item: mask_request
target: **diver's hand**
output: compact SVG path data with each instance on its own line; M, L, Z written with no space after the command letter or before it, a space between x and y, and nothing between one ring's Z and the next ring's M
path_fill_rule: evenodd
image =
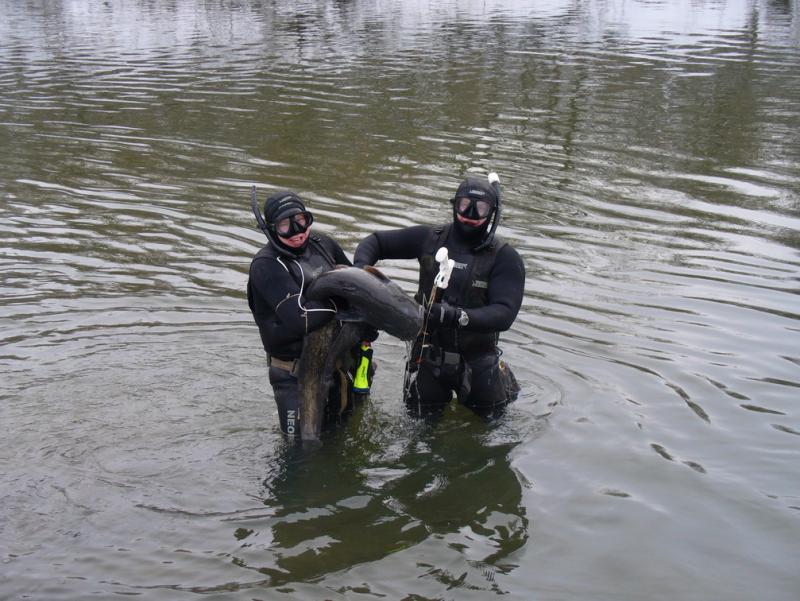
M446 303L434 303L431 308L428 318L428 325L429 329L434 330L441 328L455 328L460 311L461 310Z

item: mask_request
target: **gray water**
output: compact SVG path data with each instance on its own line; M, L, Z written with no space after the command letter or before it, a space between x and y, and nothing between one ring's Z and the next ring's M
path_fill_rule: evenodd
M800 599L800 17L796 1L380 1L0 0L0 599L83 599L330 599L711 600ZM501 176L507 210L499 232L521 252L528 273L521 315L500 343L524 390L504 418L486 424L455 404L437 424L406 417L399 394L405 346L384 334L375 345L380 367L371 400L312 452L289 447L280 437L262 351L244 296L249 260L264 242L248 208L249 189L292 188L306 197L320 230L335 236L350 256L359 240L374 230L448 220L449 199L463 174L493 170ZM415 289L416 264L392 260L381 267L408 291Z

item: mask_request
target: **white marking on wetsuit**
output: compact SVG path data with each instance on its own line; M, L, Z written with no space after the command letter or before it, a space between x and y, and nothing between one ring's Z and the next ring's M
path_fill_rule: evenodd
M288 267L281 261L279 257L276 257L276 261L283 266L283 268L288 272L286 273L290 273Z

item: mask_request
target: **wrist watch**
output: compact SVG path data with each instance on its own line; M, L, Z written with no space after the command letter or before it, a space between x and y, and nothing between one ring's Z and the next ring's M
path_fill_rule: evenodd
M464 327L468 325L469 321L469 317L467 313L462 309L461 309L459 314L458 321L459 326Z

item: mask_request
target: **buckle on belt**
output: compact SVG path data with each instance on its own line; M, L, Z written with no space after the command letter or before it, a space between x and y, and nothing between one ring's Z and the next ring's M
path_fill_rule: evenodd
M287 371L292 375L296 375L299 359L296 359L289 361L282 360L268 355L267 363L268 361L268 366L273 367Z
M437 347L428 347L426 351L426 356L427 360L436 365L459 365L462 358L460 353L445 351Z

